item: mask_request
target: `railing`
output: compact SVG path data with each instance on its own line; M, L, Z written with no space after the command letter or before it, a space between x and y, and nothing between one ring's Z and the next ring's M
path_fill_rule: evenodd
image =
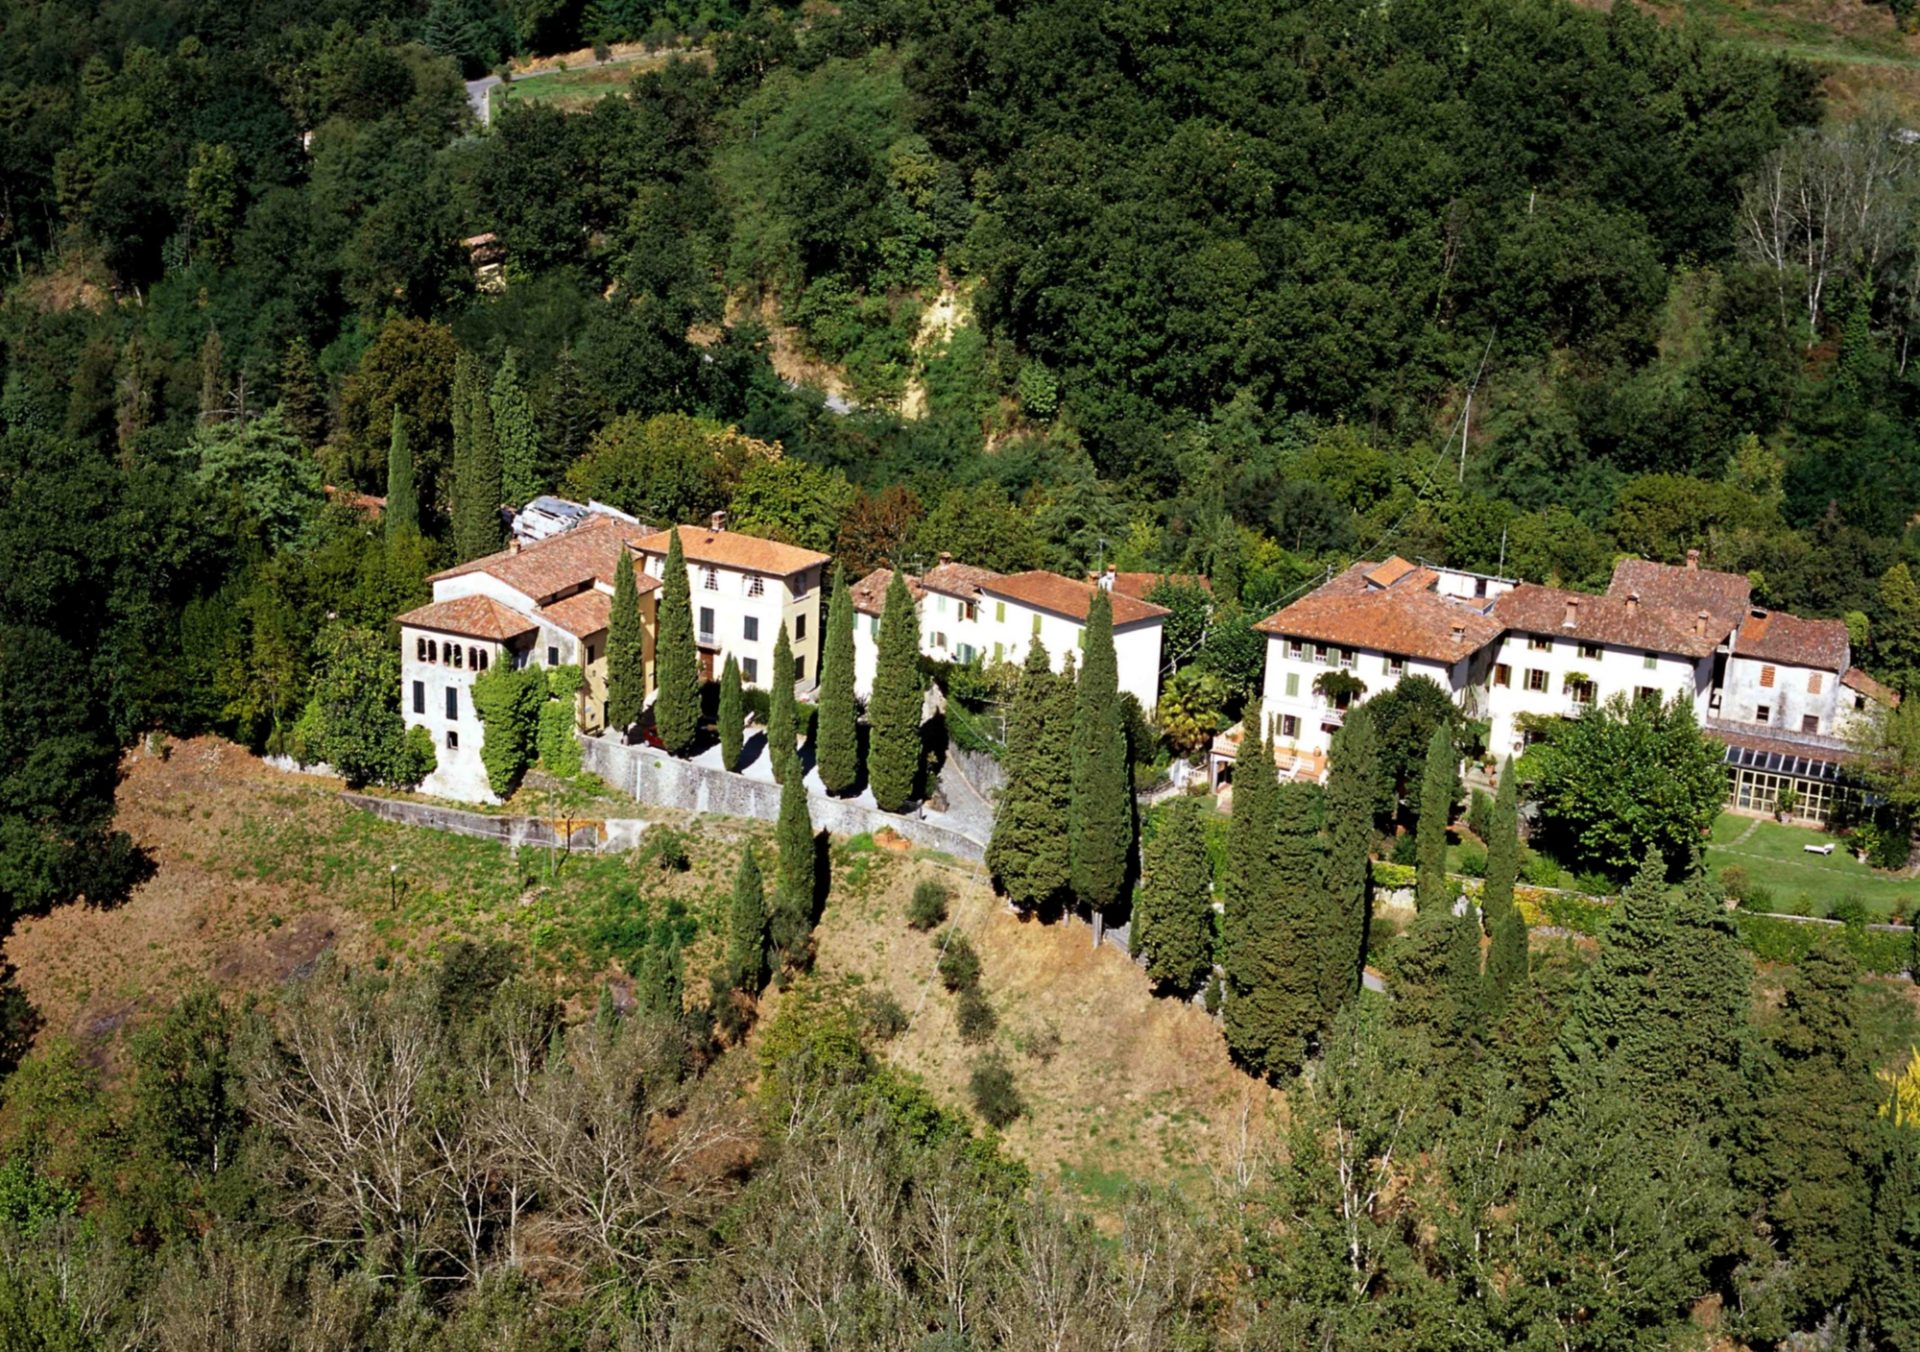
M696 646L713 647L718 647L716 633L710 629L696 633Z

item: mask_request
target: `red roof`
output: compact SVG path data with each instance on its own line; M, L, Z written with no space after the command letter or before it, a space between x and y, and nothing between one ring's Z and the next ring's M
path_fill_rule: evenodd
M580 639L608 629L612 608L612 595L595 589L590 589L540 607L538 614L542 619Z
M476 559L434 575L428 580L437 582L483 571L537 603L578 589L585 581L614 585L616 563L623 555L633 561L627 548L646 534L642 528L615 517L595 512L572 529L526 545ZM646 593L661 584L636 566L633 575L638 592Z
M494 641L503 641L535 630L538 626L533 621L490 597L474 595L427 604L397 617L397 623L404 626Z
M1843 620L1809 620L1778 612L1749 613L1739 628L1733 647L1734 656L1830 671L1845 671L1850 663L1850 635Z
M1842 684L1889 708L1897 707L1901 699L1900 694L1872 677L1859 668L1851 667L1842 675Z
M1163 582L1184 586L1192 586L1211 591L1211 582L1206 576L1195 574L1180 574L1138 571L1116 571L1111 575L1113 592L1144 600ZM1097 582L1097 577L1090 577L1088 581Z
M1583 641L1681 655L1697 659L1714 652L1726 633L1720 621L1709 615L1702 621L1700 615L1612 595L1596 596L1533 584L1521 584L1497 598L1491 613L1503 628L1549 637L1558 635Z
M1061 615L1079 622L1085 622L1092 599L1098 589L1095 584L1079 581L1047 570L1033 570L999 578L979 586L982 592ZM1165 608L1116 591L1110 594L1113 623L1116 627L1163 618L1171 612Z
M1631 593L1637 593L1641 603L1680 611L1690 616L1705 608L1714 619L1724 621L1723 632L1729 631L1748 611L1752 584L1744 575L1697 568L1697 558L1692 558L1686 567L1633 558L1618 560L1606 595L1623 600Z
M880 567L850 586L849 591L855 612L878 616L883 612L885 598L893 577L893 570ZM917 603L926 593L914 577L906 576L906 584L910 597Z
M1450 663L1473 652L1497 638L1502 626L1477 608L1441 597L1433 588L1434 573L1409 564L1405 569L1362 561L1255 626L1259 632L1300 640L1373 650L1426 660ZM1369 582L1369 576L1387 576L1395 579L1388 585Z
M829 555L735 531L688 524L678 527L683 554L688 561L773 576L786 577L825 563ZM664 530L640 538L635 546L645 553L666 556L672 532Z

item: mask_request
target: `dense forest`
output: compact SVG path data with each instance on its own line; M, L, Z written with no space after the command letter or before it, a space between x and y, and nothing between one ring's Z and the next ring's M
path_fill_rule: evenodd
M75 900L110 906L151 867L112 821L119 754L144 735L217 732L260 750L299 752L322 718L348 728L398 676L387 621L424 597L428 572L489 547L489 504L555 488L663 521L728 508L742 527L835 553L851 571L951 554L981 566L1169 570L1213 579L1207 616L1177 615L1163 737L1180 753L1238 714L1261 672L1255 620L1351 560L1390 552L1572 587L1599 586L1622 551L1750 573L1760 603L1849 621L1857 661L1900 690L1920 686L1920 449L1911 343L1920 322L1920 147L1890 108L1825 109L1814 73L1619 2L1605 13L1553 0L891 2L696 6L647 0L0 0L0 896L5 922ZM0 1181L0 1323L11 1346L1554 1346L1670 1346L1711 1321L1755 1345L1919 1347L1920 1149L1879 1107L1868 991L1830 954L1757 985L1698 886L1676 897L1649 883L1593 960L1541 953L1525 998L1420 1025L1364 1000L1328 1029L1287 1140L1207 1197L1143 1194L1117 1241L1076 1222L993 1146L874 1059L874 1033L831 999L761 1032L762 1083L744 1112L705 1032L642 1017L565 1028L549 997L488 954L456 973L322 974L281 1008L238 1010L195 996L144 1034L118 1078L59 1053L33 1057L7 1086ZM584 109L503 98L483 126L462 83L519 58L640 41L684 51ZM330 1050L396 1065L430 1063L380 1157L345 1161L314 1135ZM5 1063L24 1055L35 1019L7 985ZM1652 995L1674 1003L1670 1046L1640 1046ZM482 279L464 241L495 235L505 285ZM354 504L393 491L384 526Z

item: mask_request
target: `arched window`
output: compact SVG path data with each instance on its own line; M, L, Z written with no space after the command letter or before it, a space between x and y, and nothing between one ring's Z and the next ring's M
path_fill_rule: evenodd
M416 637L416 654L417 660L423 662L427 660L427 640L423 637Z
M463 655L462 648L457 644L448 644L448 651L450 664L457 669L463 667Z
M433 663L438 663L438 648L437 641L430 639L425 641L426 647L425 657L428 662Z
M487 670L490 662L490 655L486 649L480 649L477 653L477 658L476 669L482 671Z

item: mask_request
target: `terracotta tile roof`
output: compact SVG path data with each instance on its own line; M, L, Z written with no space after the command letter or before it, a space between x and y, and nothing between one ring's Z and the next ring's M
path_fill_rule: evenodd
M543 620L579 638L583 638L605 630L609 624L612 606L612 595L593 588L539 608L537 614Z
M891 569L879 568L850 586L849 591L856 612L877 616L883 612L885 595L891 584L893 573ZM909 575L906 580L909 594L916 603L925 595L925 589Z
M1699 658L1712 653L1726 634L1719 621L1711 616L1701 622L1697 614L1648 603L1643 595L1637 603L1623 597L1581 594L1535 584L1521 584L1497 598L1490 615L1505 629L1551 637L1555 636Z
M1093 596L1097 589L1095 585L1045 570L1031 571L1000 577L979 587L982 592L1062 615L1084 623ZM1110 596L1114 625L1121 626L1162 618L1171 613L1167 609L1115 591Z
M1347 647L1363 648L1432 661L1452 662L1495 640L1502 627L1479 609L1445 599L1431 589L1433 574L1420 569L1395 570L1395 585L1370 585L1367 579L1383 566L1362 561L1255 626L1258 632Z
M1758 614L1750 613L1740 625L1733 647L1736 656L1832 671L1846 671L1850 661L1850 638L1845 622L1840 620L1809 620L1778 612L1763 612Z
M1859 668L1851 667L1842 675L1842 684L1889 708L1898 706L1901 698L1899 693L1876 680Z
M360 511L373 520L381 519L386 503L385 497L366 494L350 489L342 489L330 484L324 484L322 490L328 499Z
M1373 586L1383 588L1390 587L1417 569L1417 565L1396 555L1391 557L1364 575L1364 580Z
M501 641L534 631L537 627L533 621L490 597L474 595L429 604L398 616L396 622L400 625L495 641Z
M829 555L730 530L714 531L709 526L689 525L679 526L682 549L688 561L779 577L785 577L827 562ZM664 530L640 538L635 546L646 553L665 556L669 547L670 531Z
M436 582L483 571L538 603L576 589L587 580L613 585L616 563L628 546L646 536L646 530L618 518L596 513L574 528L524 546L480 558L434 575L429 581ZM636 568L635 583L642 594L659 586L660 582Z
M1723 633L1730 630L1748 611L1752 586L1744 575L1682 566L1670 565L1629 557L1617 562L1606 595L1624 600L1629 593L1637 592L1641 603L1680 611L1690 616L1704 608L1717 620L1724 620Z
M1163 582L1186 586L1196 586L1211 592L1210 578L1196 574L1180 574L1153 572L1124 572L1118 571L1113 574L1113 591L1142 600L1148 599L1149 594ZM1097 581L1097 577L1090 577L1088 581Z
M960 563L943 562L926 571L917 581L924 588L964 599L973 599L980 588L1001 579L1002 575L992 570Z

